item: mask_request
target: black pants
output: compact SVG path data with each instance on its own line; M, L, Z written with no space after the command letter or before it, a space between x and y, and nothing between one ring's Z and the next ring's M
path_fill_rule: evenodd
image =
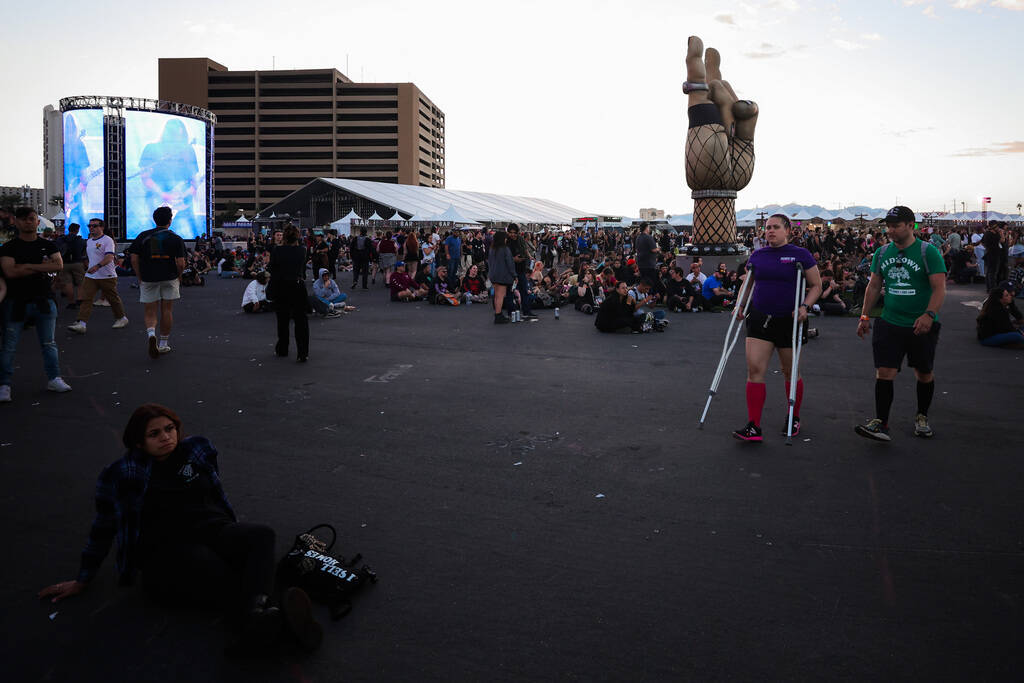
M999 260L997 255L995 258L990 259L986 256L983 260L985 269L986 291L990 291L995 288L1000 280Z
M529 298L529 278L525 271L521 272L517 271L516 276L516 289L519 291L521 299L521 306L523 315L532 315L532 310Z
M147 593L160 603L199 607L216 606L238 616L251 606L257 595L270 595L273 589L275 566L275 533L269 526L235 521L188 543L160 543L145 555L142 564L143 586Z
M362 278L362 286L365 290L367 287L367 281L369 269L369 260L353 259L353 276L352 287L355 288L361 272Z
M276 353L281 356L288 356L290 332L289 327L289 322L294 319L295 327L295 337L298 356L308 356L309 348L309 326L307 316L307 300L304 288L300 300L297 296L289 301L274 308L277 318L277 343L275 347Z
M619 330L628 328L635 331L642 331L643 317L622 315L613 317L605 318L595 322L595 327L602 332L615 332Z

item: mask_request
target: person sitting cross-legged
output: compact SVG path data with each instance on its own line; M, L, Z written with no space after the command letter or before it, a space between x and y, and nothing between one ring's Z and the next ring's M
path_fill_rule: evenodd
M433 289L430 296L431 303L442 305L458 306L460 302L459 297L458 288L450 286L448 268L445 264L437 267L437 277L433 284Z
M348 299L347 294L342 292L335 281L331 278L329 270L324 267L319 269L318 274L319 276L312 286L314 296L321 302L327 306L328 312L332 312L337 309L342 310L349 308L344 306L344 302Z
M391 301L410 301L419 300L426 296L428 291L427 287L421 286L410 276L406 269L406 264L400 261L395 264L395 269L388 279L388 284L391 294Z

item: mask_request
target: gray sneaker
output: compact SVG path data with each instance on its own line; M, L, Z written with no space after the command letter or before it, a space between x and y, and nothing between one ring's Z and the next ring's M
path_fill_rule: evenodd
M862 425L858 425L854 428L857 434L870 439L887 442L891 441L891 437L889 433L889 429L883 424L881 419L877 418L872 418Z
M914 433L916 437L928 438L932 437L934 433L930 426L926 415L919 413L915 417L915 426Z
M67 330L75 332L79 334L86 334L87 330L87 327L85 323L81 321L77 321L73 324L68 326Z
M72 390L71 386L66 383L61 377L57 377L47 382L47 389L50 391L60 393L68 392Z

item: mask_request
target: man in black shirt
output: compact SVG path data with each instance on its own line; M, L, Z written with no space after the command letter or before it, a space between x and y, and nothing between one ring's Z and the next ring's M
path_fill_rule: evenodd
M140 233L128 248L133 268L139 279L140 302L144 304L144 318L147 330L148 351L151 358L158 358L160 354L167 353L171 350L168 343L173 323L173 302L180 298L180 276L185 267L185 252L184 241L169 228L174 214L169 207L163 206L154 210L153 217L156 227ZM160 314L160 331L159 344L156 335L157 313L159 308Z
M670 275L666 283L666 305L670 310L679 312L686 311L692 311L694 306L694 291L692 285L685 279L683 269L673 266L670 270Z
M516 287L520 294L523 320L528 321L537 321L538 317L532 312L529 299L529 283L527 273L529 265L529 252L524 239L520 234L520 230L517 224L513 223L508 226L508 245L512 254L516 273Z
M0 355L0 403L12 400L10 384L14 368L14 356L20 336L28 320L35 323L48 379L47 390L66 393L72 389L60 376L58 349L54 339L57 312L51 285L51 277L62 270L63 262L55 244L38 236L39 216L32 207L19 207L15 212L15 224L18 230L17 236L0 247L0 267L8 285L8 294L3 303L4 315L0 316L5 322L2 351Z
M80 225L72 222L68 227L67 234L60 234L56 240L56 245L60 253L63 263L62 272L56 277L64 298L68 301L67 308L72 309L79 307L75 291L76 287L80 289L84 281L86 263L86 242L80 235ZM63 228L58 227L58 231L63 233Z
M660 251L651 234L651 228L649 223L643 222L641 225L641 232L638 236L636 242L636 260L639 271L639 278L649 280L653 283L658 281L657 264L657 255Z

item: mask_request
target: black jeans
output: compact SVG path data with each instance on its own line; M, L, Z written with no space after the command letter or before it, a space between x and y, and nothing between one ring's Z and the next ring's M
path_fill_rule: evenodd
M295 325L295 337L298 356L308 356L309 348L309 326L306 312L308 303L304 288L303 286L301 294L296 294L290 301L274 307L277 318L277 343L275 347L276 353L281 356L288 356L289 342L289 322L294 319Z
M215 605L238 617L251 607L256 596L272 594L275 569L275 533L269 526L235 521L203 535L191 543L160 543L147 553L142 561L143 586L147 593L160 603L201 607Z
M529 299L529 281L527 272L516 272L516 288L519 292L521 297L521 306L523 315L533 315Z
M361 272L362 278L362 286L365 290L367 287L367 281L369 269L369 260L353 259L353 276L352 287L355 288Z

